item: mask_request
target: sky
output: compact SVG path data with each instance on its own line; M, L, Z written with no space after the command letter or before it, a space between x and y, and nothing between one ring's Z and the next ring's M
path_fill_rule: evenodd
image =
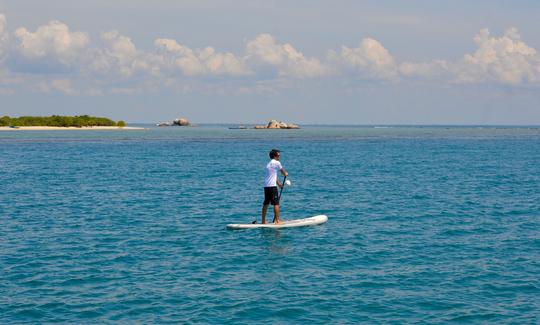
M429 1L425 0L392 1L388 0L368 1L299 1L115 0L72 1L64 0L0 0L0 115L96 115L136 123L156 123L184 117L195 123L264 123L271 119L302 124L369 124L518 125L540 125L540 1L526 0Z

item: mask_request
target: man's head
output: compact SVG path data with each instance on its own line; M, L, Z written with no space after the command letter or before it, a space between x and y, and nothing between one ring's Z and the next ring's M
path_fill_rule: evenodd
M273 159L279 160L280 155L280 151L277 149L272 149L269 154L270 158Z

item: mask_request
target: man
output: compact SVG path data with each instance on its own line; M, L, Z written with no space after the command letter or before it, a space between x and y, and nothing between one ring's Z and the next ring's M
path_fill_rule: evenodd
M281 223L279 215L279 196L277 187L283 188L283 184L278 180L277 172L280 171L283 176L287 177L289 175L282 166L280 162L280 151L276 149L272 149L269 154L271 160L266 166L266 171L264 193L264 201L262 209L262 223L266 225L266 216L269 204L272 204L274 208L274 223L277 224Z

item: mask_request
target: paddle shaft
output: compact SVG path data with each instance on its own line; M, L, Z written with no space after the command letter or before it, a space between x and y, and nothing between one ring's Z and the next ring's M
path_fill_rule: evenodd
M285 187L285 182L287 178L287 176L284 176L283 182L282 184L278 198L278 202L280 201L284 187ZM274 217L273 221L274 223L276 219L274 215Z
M281 189L280 190L279 196L278 197L278 201L280 200L283 190L283 189L285 186L285 182L287 178L287 176L284 176L284 177Z

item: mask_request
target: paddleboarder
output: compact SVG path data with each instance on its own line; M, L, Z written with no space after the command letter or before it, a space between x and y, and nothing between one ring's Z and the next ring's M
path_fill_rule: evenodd
M281 223L279 215L279 199L278 186L282 189L284 185L278 179L278 170L286 178L288 174L281 164L279 160L280 160L280 151L276 149L272 149L269 154L270 162L266 166L266 170L264 190L264 200L262 210L262 223L266 225L266 216L269 204L272 204L274 211L274 223L277 224Z

